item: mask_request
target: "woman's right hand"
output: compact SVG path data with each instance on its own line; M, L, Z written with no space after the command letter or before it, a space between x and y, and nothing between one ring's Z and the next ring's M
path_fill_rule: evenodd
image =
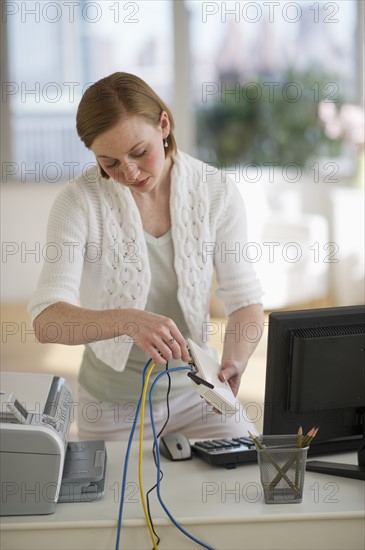
M166 364L169 359L182 359L186 364L190 359L190 357L185 340L173 320L167 317L142 310L131 308L123 309L93 310L58 301L44 309L34 321L34 330L38 341L42 343L54 343L70 345L88 344L92 342L114 338L124 335L130 337L136 345L158 364Z
M134 329L132 337L135 344L147 354L152 360L158 364L166 364L169 359L182 359L186 364L190 359L190 355L184 338L173 320L167 317L143 310L135 309L123 310L127 315L128 321Z

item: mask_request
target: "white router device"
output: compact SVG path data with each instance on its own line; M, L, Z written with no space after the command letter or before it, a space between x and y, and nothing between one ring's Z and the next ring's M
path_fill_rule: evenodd
M228 382L223 382L217 377L220 370L220 365L200 347L190 339L187 339L187 345L192 359L191 363L194 369L194 373L188 373L188 376L192 379L195 390L208 402L226 416L232 416L240 410L240 403L235 397Z

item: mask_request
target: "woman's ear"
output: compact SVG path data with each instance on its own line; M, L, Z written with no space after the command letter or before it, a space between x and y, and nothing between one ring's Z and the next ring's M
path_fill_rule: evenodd
M160 117L160 126L162 131L162 135L163 139L166 139L170 133L170 121L168 115L166 111L162 111Z

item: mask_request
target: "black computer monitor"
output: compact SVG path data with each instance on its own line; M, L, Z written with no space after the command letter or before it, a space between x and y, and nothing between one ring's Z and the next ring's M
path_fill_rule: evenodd
M269 322L263 434L277 434L296 433L299 427L306 433L314 426L319 427L318 433L310 445L309 456L346 451L358 451L359 466L350 466L318 461L308 461L307 469L361 479L365 479L365 326L365 305L275 312L269 314Z

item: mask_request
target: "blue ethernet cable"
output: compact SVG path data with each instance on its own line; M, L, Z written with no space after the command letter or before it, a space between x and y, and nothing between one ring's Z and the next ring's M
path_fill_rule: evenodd
M201 541L195 537L183 528L172 515L163 501L161 496L160 489L160 455L159 448L154 420L153 409L153 405L152 401L153 391L156 384L161 377L168 373L181 370L192 370L191 367L185 366L180 367L176 367L168 369L158 375L153 382L150 389L149 393L150 409L150 413L151 423L156 450L157 486L157 493L158 499L162 507L172 522L182 533L195 542L208 550L214 550L212 547Z

